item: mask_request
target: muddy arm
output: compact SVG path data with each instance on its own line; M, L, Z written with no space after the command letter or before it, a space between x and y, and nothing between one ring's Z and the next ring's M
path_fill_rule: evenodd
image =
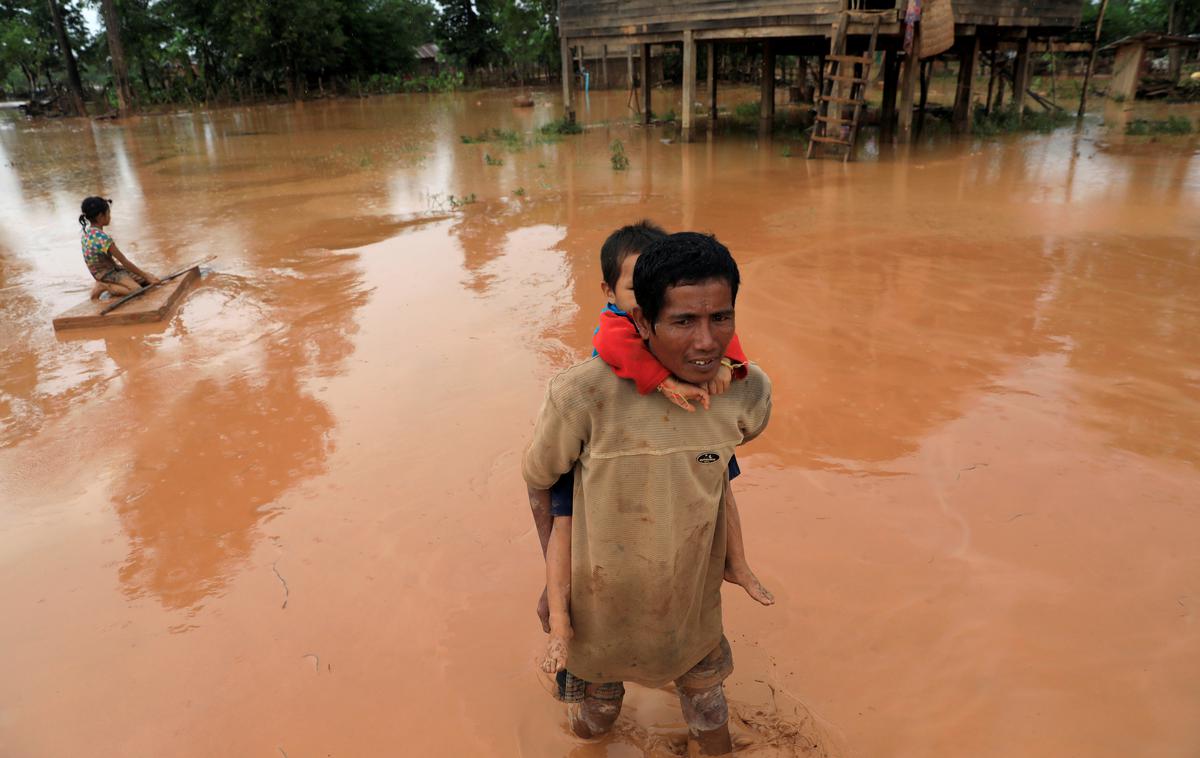
M127 258L118 247L114 241L110 246L110 251L115 259L126 269L139 276L151 283L155 282L158 278L140 269Z

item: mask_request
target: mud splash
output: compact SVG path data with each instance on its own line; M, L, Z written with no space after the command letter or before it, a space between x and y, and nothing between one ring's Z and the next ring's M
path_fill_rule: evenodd
M1169 756L1194 752L1200 683L1200 362L1200 181L1196 139L1136 140L1102 129L935 145L850 165L785 157L784 143L731 131L681 146L670 131L623 125L625 96L592 93L586 134L554 141L536 130L557 113L541 93L534 109L513 109L503 93L386 98L143 118L123 125L4 123L0 138L0 566L0 644L8 653L0 742L12 755L318 755L677 756L684 725L671 693L632 687L617 733L596 745L575 741L531 664L543 640L533 612L542 570L516 465L548 376L585 354L600 303L597 249L613 226L642 217L717 233L738 256L746 283L739 305L739 334L776 383L775 414L769 433L747 450L738 489L750 560L778 600L769 610L728 589L724 617L738 667L729 684L740 751L755 756ZM88 292L74 222L80 197L97 191L115 199L113 234L134 261L158 271L216 252L214 270L168 325L55 338L49 319ZM520 143L465 144L459 137L495 128L517 131ZM607 152L620 138L632 166L614 173Z

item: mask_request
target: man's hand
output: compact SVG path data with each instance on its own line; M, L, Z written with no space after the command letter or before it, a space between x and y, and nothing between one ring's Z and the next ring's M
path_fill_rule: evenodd
M706 390L691 384L679 380L674 377L669 377L659 385L658 390L672 403L689 412L694 412L694 408L689 401L697 402L707 410L710 406L709 394Z
M729 387L732 381L732 367L724 360L723 360L715 377L705 384L705 389L710 395L714 396L723 394Z
M541 623L544 632L548 634L551 630L549 620L548 589L544 588L537 605L537 614Z

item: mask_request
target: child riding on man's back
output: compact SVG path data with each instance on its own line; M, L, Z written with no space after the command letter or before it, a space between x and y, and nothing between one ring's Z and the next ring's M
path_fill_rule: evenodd
M617 229L608 237L601 250L602 290L607 302L593 338L594 352L620 377L634 381L640 395L659 390L671 402L690 412L695 412L692 401L708 409L711 396L724 394L732 380L746 377L746 357L735 334L717 376L703 387L688 384L671 375L654 356L640 337L628 313L637 305L633 290L633 272L639 256L651 243L666 237L666 232L648 220ZM550 635L543 669L551 673L564 671L567 661L567 642L572 636L569 613L570 545L574 482L574 472L568 472L551 489L551 512L554 518L547 550L547 589L538 610ZM725 499L728 505L727 556L724 579L743 587L752 598L766 606L774 603L774 597L759 581L749 566L742 541L740 523L732 490L727 482ZM729 464L729 482L741 473L734 457Z
M84 260L91 274L96 281L91 293L91 299L98 299L105 291L116 297L127 295L145 286L158 283L159 279L139 268L125 257L109 234L103 228L111 223L111 200L93 196L84 199L81 205L81 214L78 219L82 228L81 243Z

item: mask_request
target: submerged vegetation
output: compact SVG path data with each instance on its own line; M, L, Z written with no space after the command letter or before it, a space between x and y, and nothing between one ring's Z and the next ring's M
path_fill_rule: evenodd
M999 109L988 115L985 108L981 106L976 109L973 131L975 135L986 137L1007 133L1026 132L1049 133L1055 129L1075 122L1075 116L1062 110L1038 111L1026 110L1022 119L1014 108Z
M1134 136L1151 135L1174 135L1189 134L1193 132L1194 124L1188 118L1181 116L1171 116L1164 120L1135 119L1126 124L1125 134Z
M613 141L610 146L610 162L613 169L617 171L624 171L629 167L630 163L629 159L625 152L623 143L619 139Z

